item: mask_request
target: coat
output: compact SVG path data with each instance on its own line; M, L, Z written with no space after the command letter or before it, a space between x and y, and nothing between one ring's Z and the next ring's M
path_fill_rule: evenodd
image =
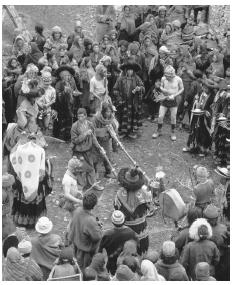
M172 273L176 273L179 271L181 275L182 275L184 279L183 280L189 281L189 280L184 267L177 261L175 263L171 264L166 264L161 260L159 260L155 265L158 272L161 275L167 280L170 280L170 277L174 274Z

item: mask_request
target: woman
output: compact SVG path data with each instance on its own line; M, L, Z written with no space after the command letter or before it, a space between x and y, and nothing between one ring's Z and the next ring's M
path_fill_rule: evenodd
M165 28L162 33L160 39L160 46L163 46L164 44L166 47L169 40L172 36L173 31L173 27L171 23L166 23Z
M155 18L155 22L158 29L159 29L159 33L161 36L161 34L165 28L166 23L169 22L168 18L166 14L167 12L167 8L164 6L159 6L158 10L158 14Z
M206 71L207 74L209 74L209 78L213 78L214 79L216 77L224 78L224 69L223 60L224 56L220 53L218 52L213 53L212 62L209 67Z
M66 39L63 35L62 33L62 29L58 26L56 26L52 28L52 32L50 37L46 40L44 47L44 54L51 53L55 55L57 62L59 59L59 49L60 45L66 45L66 49L68 47Z
M84 48L83 56L81 57L88 57L92 54L93 50L92 44L93 44L92 40L91 40L87 38L85 38L83 42Z
M188 243L184 250L184 253L181 262L186 270L188 275L192 280L196 280L195 269L196 265L200 262L207 262L210 266L210 275L214 277L215 273L215 268L218 264L220 259L220 254L218 249L214 242L209 239L212 237L212 230L210 225L205 219L201 218L195 221L192 225L189 230L189 235L194 241Z
M185 43L191 45L193 41L194 37L194 20L193 16L190 15L188 19L187 18L187 22L182 31L182 38Z
M200 70L204 73L206 73L206 71L210 65L211 63L206 44L202 43L201 42L199 49L199 53L194 58L194 60L196 64L196 68Z
M163 243L162 250L160 256L160 258L156 264L155 265L156 268L159 274L161 274L166 280L170 280L171 277L174 272L179 272L183 277L185 281L188 281L188 277L184 268L178 261L179 257L178 251L175 246L175 243L172 241L166 241Z
M140 258L138 254L138 244L136 240L129 240L124 243L124 244L122 252L120 254L117 259L117 267L119 267L119 265L122 265L125 258L128 257L134 257L136 259L138 267L140 263Z
M116 105L118 112L119 130L121 134L121 138L128 136L134 140L137 136L135 133L141 125L142 103L142 99L145 89L141 80L135 73L141 71L141 67L131 58L128 62L124 64L120 67L123 71L121 76L118 78L116 83L114 87L114 95L117 101Z
M67 39L68 49L69 51L70 49L74 43L75 39L84 39L84 34L82 30L82 28L81 21L77 20L79 21L76 21L74 29L74 32L69 35Z
M113 128L113 129L117 134L117 127L113 112L112 105L108 103L103 103L101 113L97 114L93 119L93 124L95 128L97 140L104 149L108 158L111 160L111 155L112 157L111 150L112 140L108 130L109 127ZM111 173L111 168L108 163L107 161L100 158L98 161L99 161L103 160L104 165L105 169L105 177L108 178L113 178L113 176Z
M13 53L14 55L17 59L21 65L22 67L24 64L24 62L26 58L26 56L30 51L30 46L21 35L18 35L15 39L13 45Z
M83 54L84 51L83 40L82 38L76 36L73 41L72 45L69 51L69 52L73 54L73 56L77 63L79 63L81 61Z
M92 47L93 51L90 55L92 66L94 69L95 70L97 65L99 64L100 60L104 55L100 50L99 44L96 42L94 43L93 43Z
M119 28L120 32L119 35L118 40L122 40L131 41L132 37L136 30L135 21L135 16L130 10L130 6L124 6L123 9L123 15L118 18L118 20L117 24Z
M60 256L61 250L63 246L62 240L60 236L51 233L53 227L53 223L46 217L44 216L39 219L35 227L36 231L39 235L35 237L31 238L32 248L31 256L40 267L43 273L43 280L47 280L50 272L54 265L54 261Z
M90 57L84 57L80 65L80 69L79 73L80 73L79 77L80 85L80 89L82 93L81 97L80 95L81 107L86 109L88 117L90 114L90 90L90 83L91 79L95 76L95 72L92 66Z
M147 260L143 260L141 264L141 272L143 276L141 277L141 281L165 281L165 278L161 275L159 275L155 266L151 261Z
M89 267L90 268L94 269L97 273L97 281L110 281L110 275L107 270L106 267L107 260L107 256L102 253L98 253L93 256L92 261Z
M32 40L32 42L35 42L40 51L43 52L44 45L46 41L46 39L44 35L43 34L44 28L42 24L36 24L35 27L35 35Z
M12 247L8 250L7 255L6 264L4 265L3 274L3 280L6 281L42 281L42 275L40 270L39 269L37 264L32 260L23 258L20 253L15 247Z

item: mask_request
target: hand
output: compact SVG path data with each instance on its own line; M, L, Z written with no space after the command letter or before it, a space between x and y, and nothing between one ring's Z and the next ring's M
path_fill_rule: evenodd
M134 89L136 92L141 90L141 87L140 86L136 86L136 88Z
M92 133L93 132L89 129L90 130L87 130L85 134L87 135L91 135Z
M174 100L174 95L170 95L169 97L168 95L168 100Z
M188 106L188 102L186 100L184 103L184 107L187 107Z

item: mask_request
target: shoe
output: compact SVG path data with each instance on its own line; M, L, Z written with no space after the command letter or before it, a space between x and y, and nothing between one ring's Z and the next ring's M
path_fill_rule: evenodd
M155 139L162 135L161 132L157 132L153 134L152 137L154 139Z
M156 123L158 120L159 119L155 118L151 120L152 123Z
M137 137L137 135L136 134L132 134L132 133L127 136L132 139L136 139Z
M173 132L171 135L171 139L172 141L176 141L176 136Z
M114 178L114 175L111 173L105 173L104 177L110 179L110 178Z
M191 149L187 147L186 149L185 147L181 150L184 152L189 152L190 150Z
M124 134L120 134L119 137L119 139L122 139L126 137L126 134L122 133Z
M98 191L103 191L104 189L104 187L102 186L97 185L93 187L95 188L94 189Z

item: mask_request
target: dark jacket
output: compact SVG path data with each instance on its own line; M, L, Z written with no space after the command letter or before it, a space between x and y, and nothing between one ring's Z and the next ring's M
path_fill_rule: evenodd
M184 267L177 261L175 263L171 264L166 264L161 260L159 260L155 265L158 272L161 275L167 280L170 280L170 278L173 274L174 273L179 271L183 276L183 280L189 281L189 280Z

